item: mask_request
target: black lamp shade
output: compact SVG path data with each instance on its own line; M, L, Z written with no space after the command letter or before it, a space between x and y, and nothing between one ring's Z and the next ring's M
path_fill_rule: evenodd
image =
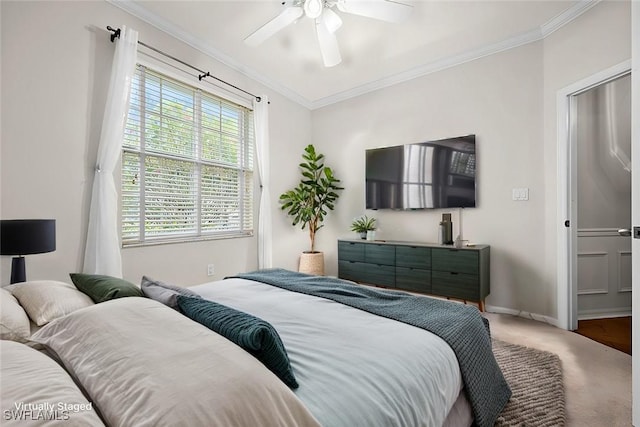
M17 220L0 220L0 255L25 255L51 252L56 250L56 244L55 219L21 219Z

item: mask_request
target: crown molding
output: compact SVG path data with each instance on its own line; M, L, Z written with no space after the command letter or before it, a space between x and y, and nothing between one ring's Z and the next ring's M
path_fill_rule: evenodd
M311 102L294 91L269 79L267 79L261 74L231 57L205 43L199 39L148 10L132 0L104 0L107 2L144 21L163 32L177 39L208 56L234 70L262 84L268 88L284 96L292 101L309 109L313 109Z
M530 31L500 42L467 51L463 53L446 57L441 59L382 79L376 80L343 92L323 98L319 100L312 102L312 109L321 108L339 102L408 81L449 68L453 67L523 45L543 39L540 29L535 29Z
M465 63L534 42L541 40L578 17L600 2L602 0L582 0L573 6L539 27L493 44L483 46L455 55L443 58L385 78L370 82L352 89L311 102L311 110L320 108L371 92L385 88Z
M569 23L602 1L600 0L582 0L544 24L537 28L493 44L487 45L458 54L427 63L409 70L367 83L351 89L313 101L306 98L291 89L265 77L253 69L241 63L230 56L225 54L148 10L132 0L104 0L109 3L142 20L221 63L310 110L316 109L340 102L436 72L527 44L541 40Z
M580 0L577 4L558 15L540 27L543 38L545 38L554 32L575 19L602 1L600 0Z

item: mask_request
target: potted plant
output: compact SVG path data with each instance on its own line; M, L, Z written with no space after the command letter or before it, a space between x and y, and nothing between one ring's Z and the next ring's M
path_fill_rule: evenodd
M304 149L303 162L299 164L302 176L297 187L282 194L279 199L282 210L286 210L288 215L293 218L293 226L300 225L302 229L308 228L310 243L310 250L302 253L300 260L299 271L307 273L320 275L324 274L324 260L323 253L315 250L315 237L317 232L323 225L323 221L328 212L334 209L335 203L339 196L337 191L344 189L339 186L340 180L334 177L332 169L323 163L324 155L315 152L314 145L310 144Z
M362 240L367 238L367 232L376 230L376 218L369 218L366 214L354 220L351 225L351 231L358 232Z

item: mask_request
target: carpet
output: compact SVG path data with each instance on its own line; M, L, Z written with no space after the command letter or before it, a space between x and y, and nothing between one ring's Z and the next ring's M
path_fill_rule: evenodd
M563 377L560 359L556 354L509 343L494 339L493 344L494 355L512 391L512 396L497 420L495 426L542 427L555 427L564 426L566 421Z

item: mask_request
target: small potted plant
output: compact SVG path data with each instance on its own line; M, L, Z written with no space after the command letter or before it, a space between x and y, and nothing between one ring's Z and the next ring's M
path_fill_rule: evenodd
M367 238L367 233L371 231L375 231L376 227L376 218L369 218L366 214L354 220L351 225L351 231L358 232L362 240Z

